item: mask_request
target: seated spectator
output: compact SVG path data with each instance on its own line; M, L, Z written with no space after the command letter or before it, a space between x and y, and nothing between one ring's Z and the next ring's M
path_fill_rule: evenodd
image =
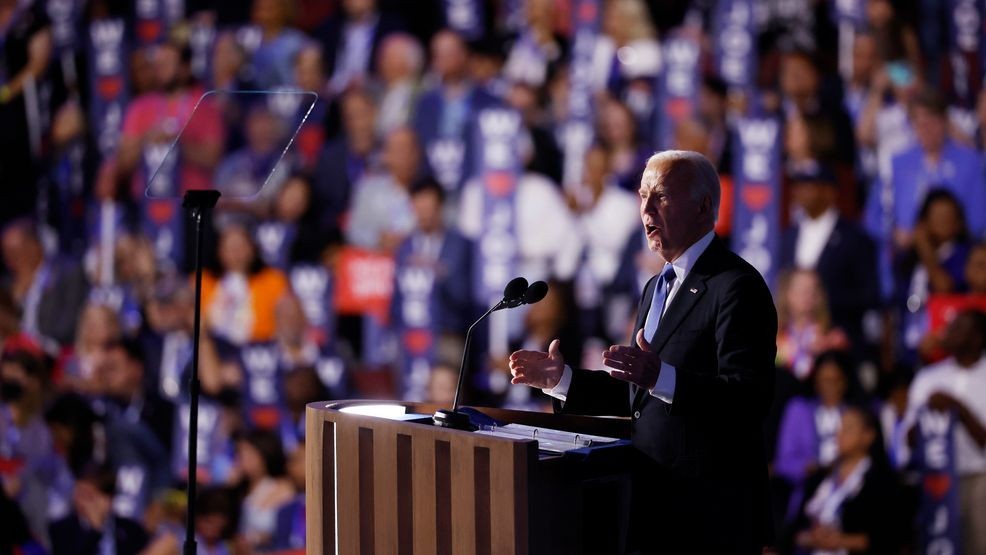
M366 176L357 185L346 233L348 241L353 245L367 249L393 252L413 229L414 224L409 192L410 187L419 174L420 152L416 136L412 130L403 127L391 133L385 143L382 155L383 172Z
M469 77L469 53L464 39L454 31L446 29L435 34L431 41L431 69L437 80L436 86L421 93L413 112L412 125L419 139L429 172L449 191L457 191L466 179L473 175L474 140L473 136L474 120L482 110L499 105L499 101Z
M89 302L83 310L79 320L74 347L70 357L62 361L64 372L61 385L67 389L90 394L98 390L95 373L106 346L117 342L123 337L118 315L109 307L104 304Z
M54 554L91 555L101 555L105 553L114 553L120 555L136 555L142 552L148 542L148 534L139 522L114 514L112 502L116 478L114 471L107 467L93 467L80 476L73 493L73 510L67 517L51 524L52 550Z
M781 251L781 267L815 270L828 300L828 308L833 325L843 329L849 338L854 355L860 360L865 353L865 340L862 323L865 313L878 305L879 287L876 270L876 254L872 242L860 228L841 215L835 205L837 194L835 178L830 169L818 164L808 164L791 170L790 180L795 204L802 214L796 223L783 233Z
M647 10L645 3L640 0L618 0L606 3L601 22L602 33L596 41L593 56L593 66L592 83L596 91L606 90L615 98L620 98L630 82L655 77L661 68L661 57L660 46L656 39L656 30ZM625 47L636 54L632 56L620 56L619 53Z
M389 12L379 9L377 0L345 0L339 4L340 9L314 32L321 42L324 57L330 79L330 90L337 94L353 86L358 87L364 85L372 74L382 70L377 65L378 54L382 47L382 40L391 33L402 30L404 24Z
M788 402L781 423L774 466L775 473L785 480L791 491L787 514L788 518L793 517L798 506L802 502L806 480L820 468L827 468L835 462L838 454L837 434L850 389L851 377L849 363L844 354L830 351L821 354L816 358L810 379L812 394L806 398L794 397Z
M292 62L306 40L305 35L290 25L294 17L294 2L287 0L257 0L252 4L251 21L261 29L261 41L253 52L250 63L259 88L266 89L289 86L294 82L292 71Z
M311 182L304 174L295 174L288 178L273 198L271 216L257 226L255 236L261 256L266 264L287 272L293 264L300 262L315 262L319 260L326 242L318 226L319 208L313 203Z
M289 457L287 463L287 473L295 492L294 497L278 509L277 516L277 524L271 543L272 550L301 550L305 549L306 527L306 514L305 499L306 477L305 448L303 439Z
M0 239L3 261L9 273L6 279L6 284L21 312L20 330L34 339L50 354L57 355L60 349L72 343L79 316L88 294L89 286L81 267L72 261L53 258L46 255L36 226L31 220L21 219L10 223L4 228Z
M824 478L806 497L807 501L802 509L795 541L800 553L896 553L896 548L902 541L901 529L904 522L896 505L888 504L888 500L899 498L894 476L886 459L878 421L868 409L857 407L850 407L845 410L837 436L837 458L831 469L824 474Z
M557 20L556 3L551 0L530 0L524 3L525 25L510 46L502 72L507 80L525 83L535 89L543 86L562 60L567 58L567 42L555 32L555 25Z
M255 549L268 547L272 540L277 524L277 510L295 496L294 488L284 477L286 469L286 461L280 440L274 432L256 431L247 434L239 439L236 444L238 469L245 495L242 504L242 519L240 523L240 531L249 546Z
M626 105L616 100L608 99L601 103L597 118L597 127L598 141L606 149L608 168L619 187L634 193L639 189L643 169L650 153L640 140L635 120L632 113Z
M926 408L939 411L952 411L956 416L953 437L955 469L959 479L961 541L968 553L986 552L986 529L981 524L986 518L986 456L986 350L986 315L980 311L969 310L959 313L947 328L942 344L951 357L921 369L911 385L908 395L907 409L898 438L898 462L905 463L909 457L909 440L915 436L911 431L915 426L919 412Z
M458 378L458 366L453 363L445 361L439 361L432 366L427 389L427 396L424 402L437 404L442 407L451 407L453 403L457 386Z
M210 486L199 491L196 506L194 538L200 555L224 555L234 552L236 526L240 516L240 510L235 501L233 492L223 487ZM184 527L186 520L184 514L179 514L165 525L160 527L160 531L150 543L142 555L174 555L181 552L186 531ZM185 506L182 502L181 511L175 511L184 513Z
M230 224L220 231L218 242L218 269L203 273L202 292L202 308L206 329L229 342L238 345L250 341L269 341L274 335L273 315L276 304L289 288L286 277L278 270L264 266L258 255L250 233L244 225Z
M402 33L393 33L384 39L377 54L378 81L374 86L379 103L379 110L376 126L377 136L382 139L398 128L410 125L413 111L419 92L419 82L424 63L424 52L422 46L413 36Z
M816 356L825 351L833 349L846 350L849 345L848 339L841 329L832 325L825 293L817 273L812 270L794 269L782 275L779 286L777 307L778 311L777 365L789 372L801 382L807 379Z
M18 501L29 523L32 533L39 538L46 538L48 481L41 462L52 454L52 440L43 418L45 397L50 389L50 378L49 369L40 351L25 346L14 349L8 348L0 359L0 444L0 468L0 484L10 496Z

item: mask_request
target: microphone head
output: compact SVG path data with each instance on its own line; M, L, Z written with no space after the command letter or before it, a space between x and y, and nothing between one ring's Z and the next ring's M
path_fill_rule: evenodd
M503 296L505 301L518 301L523 300L528 289L528 281L523 277L516 277L509 282L505 287Z
M548 285L543 281L537 281L529 286L525 293L524 300L524 304L534 304L542 300L546 295L549 289Z

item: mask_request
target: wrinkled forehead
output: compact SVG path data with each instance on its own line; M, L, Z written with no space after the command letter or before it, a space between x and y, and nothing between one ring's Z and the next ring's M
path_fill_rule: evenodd
M646 166L641 178L640 191L651 191L659 188L664 189L670 189L676 182L683 181L689 165L683 161L669 160L664 161L655 161L650 163Z

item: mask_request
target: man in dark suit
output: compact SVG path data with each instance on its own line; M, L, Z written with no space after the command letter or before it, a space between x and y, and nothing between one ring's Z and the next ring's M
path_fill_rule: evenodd
M833 325L842 329L851 340L853 353L862 357L865 340L862 323L865 312L875 307L880 297L876 251L872 241L862 229L841 215L836 206L838 187L834 173L823 165L809 163L791 171L789 175L793 199L803 214L797 224L790 227L782 237L781 268L815 269L825 291Z
M632 440L638 454L635 466L630 544L641 552L682 553L760 553L770 536L766 462L761 437L762 420L770 404L777 325L771 294L759 273L725 246L713 233L720 197L718 176L710 162L695 152L667 151L654 155L648 162L640 184L640 212L650 249L667 261L662 271L647 283L639 306L635 337L630 346L613 346L603 353L605 371L573 370L564 364L556 339L547 352L519 351L510 356L513 381L541 388L557 399L556 408L572 414L630 415Z

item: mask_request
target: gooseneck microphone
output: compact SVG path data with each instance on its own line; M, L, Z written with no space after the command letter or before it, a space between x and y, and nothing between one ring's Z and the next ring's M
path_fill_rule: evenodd
M462 389L474 328L493 312L506 308L513 308L526 304L533 304L543 299L549 289L544 281L538 281L528 286L527 280L521 276L513 279L505 286L503 298L481 316L469 327L466 335L463 354L460 366L452 410L441 409L435 412L432 419L435 425L463 430L473 430L476 428L471 424L468 414L458 412L459 404L459 396Z

